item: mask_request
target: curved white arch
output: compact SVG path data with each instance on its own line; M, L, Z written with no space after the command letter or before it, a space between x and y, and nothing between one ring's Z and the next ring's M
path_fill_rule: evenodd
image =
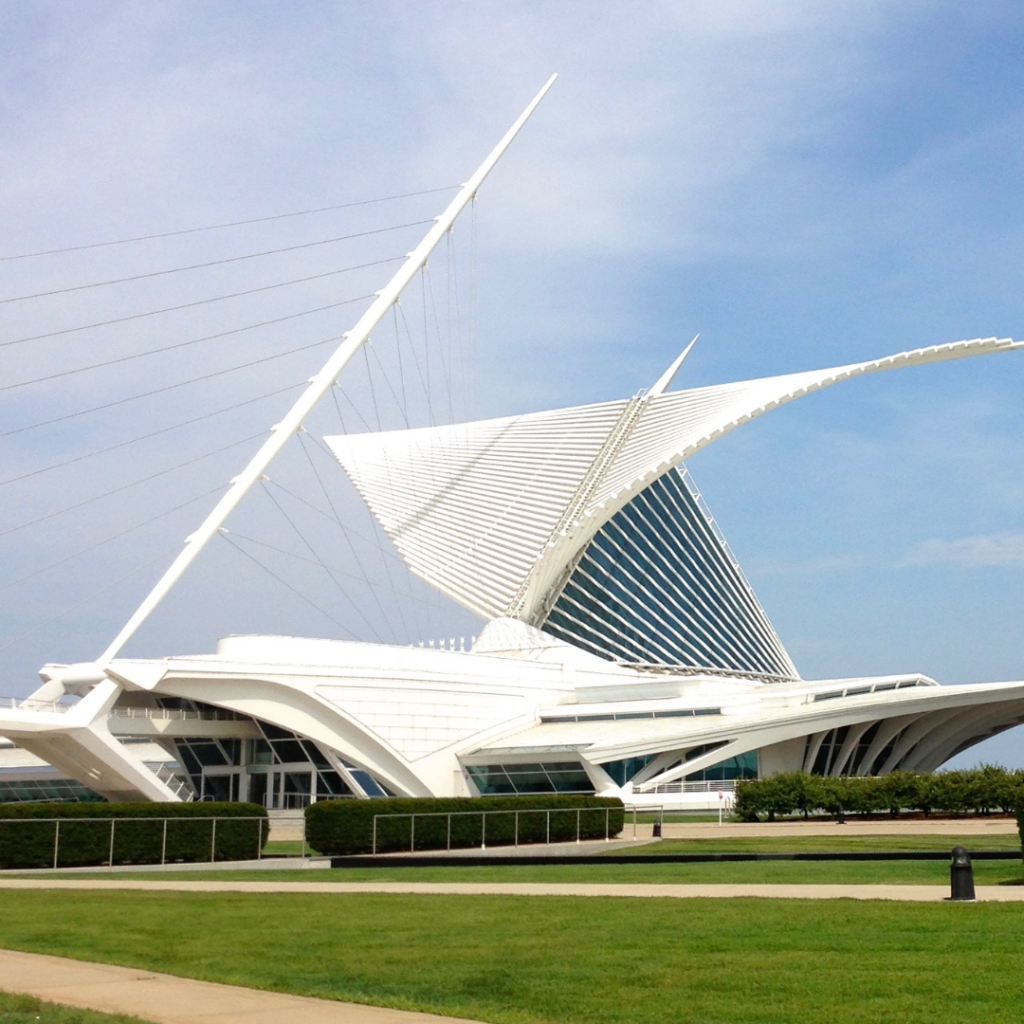
M863 374L1020 348L1022 343L990 338L939 345L845 366L512 417L425 429L329 437L325 440L414 574L485 619L507 616L529 620L587 542L616 513L649 484L695 452L747 422L794 399Z

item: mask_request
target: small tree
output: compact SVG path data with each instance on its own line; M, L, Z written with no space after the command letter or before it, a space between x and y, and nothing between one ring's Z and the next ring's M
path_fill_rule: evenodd
M742 822L756 822L760 820L760 815L764 808L762 783L766 780L756 779L742 779L737 781L734 805L734 812Z
M819 804L826 813L834 816L838 824L845 824L845 814L848 809L849 799L847 780L840 778L822 777L818 780L819 792Z
M915 807L918 793L917 779L915 775L901 770L891 772L887 775L878 777L880 797L883 806L887 808L890 814L894 818L898 817L902 809Z
M802 773L793 772L780 774L761 780L764 785L763 808L768 814L768 821L774 821L776 816L792 814L800 805L803 787Z
M914 791L908 804L910 808L920 810L927 818L937 803L937 790L933 776L915 773L906 773L908 781L912 781Z

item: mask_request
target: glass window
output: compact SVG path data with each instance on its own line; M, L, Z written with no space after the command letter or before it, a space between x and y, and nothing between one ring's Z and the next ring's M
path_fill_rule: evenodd
M73 779L39 779L20 782L0 781L0 802L46 801L63 802L105 802L99 795Z
M271 740L278 739L294 739L294 734L269 723L259 722L259 727L266 737Z
M298 740L293 739L287 740L272 740L271 744L279 763L303 763L307 761L307 757L302 745Z
M679 472L666 474L639 494L596 534L552 609L549 619L556 635L611 658L787 674L786 657L766 622L762 610Z
M230 801L232 789L231 784L233 776L229 775L213 775L204 777L202 794L205 801Z
M591 795L594 791L594 787L587 774L577 765L572 771L549 771L548 775L556 791L562 793L586 793Z
M518 793L522 794L529 793L550 793L555 791L555 786L544 771L539 770L534 772L522 773L509 773L509 778Z
M176 746L180 760L189 774L195 776L201 776L202 766L198 759L192 751L187 743L179 741Z
M238 739L220 739L219 745L230 765L236 766L241 764L242 741Z
M318 774L318 794L321 798L327 795L336 796L352 795L352 791L344 782L336 771L330 770L321 770Z
M501 766L469 766L468 771L481 795L514 795L517 791Z
M757 777L757 758L756 751L748 751L686 776L686 781L718 781L742 779L751 779Z
M264 739L256 739L247 741L250 744L248 756L248 763L260 765L268 765L273 763L273 754L269 743Z
M713 743L701 745L691 749L686 754L684 760L691 761L715 750L727 744L728 741L718 741Z
M193 740L185 741L197 760L204 766L226 766L228 761L224 753L215 741L204 741Z
M658 755L647 755L631 758L604 763L600 765L619 786L623 786L652 761Z
M311 773L307 772L286 772L284 775L284 790L285 794L304 794L308 795L311 791Z
M586 773L578 762L552 762L541 764L475 765L467 767L467 771L481 795L524 795L555 792L572 793L594 793L594 787Z
M302 745L307 759L319 768L329 768L329 763L327 759L314 742L307 740L303 740Z

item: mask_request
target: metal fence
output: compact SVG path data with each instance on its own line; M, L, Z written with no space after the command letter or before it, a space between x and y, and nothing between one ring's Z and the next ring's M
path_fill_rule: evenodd
M109 853L106 866L113 867L117 823L162 823L161 854L160 865L166 864L168 822L195 824L209 822L211 826L210 864L216 861L217 822L234 823L256 821L263 823L257 832L257 841L254 859L262 859L262 849L265 837L264 826L269 834L269 820L263 816L166 817L146 816L132 817L18 818L0 818L0 825L54 824L53 869L57 869L59 862L60 832L62 822L66 825L98 824L109 823ZM305 840L303 840L303 855L305 855Z
M602 807L561 808L542 808L510 810L489 810L446 812L411 812L374 815L372 823L372 840L371 855L377 856L378 821L386 819L410 819L410 852L415 852L415 827L417 818L446 818L446 851L451 851L451 827L453 818L469 816L482 819L481 828L481 849L486 849L487 816L514 816L513 846L518 848L520 833L519 824L521 815L532 815L545 814L545 845L551 845L551 814L575 814L575 843L581 843L581 816L585 813L594 814L604 811L605 821L605 842L610 841L610 814L614 807Z

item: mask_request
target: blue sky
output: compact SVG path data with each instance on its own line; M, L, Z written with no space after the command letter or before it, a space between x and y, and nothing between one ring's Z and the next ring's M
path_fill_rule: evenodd
M677 385L703 384L837 364L961 338L1022 335L1024 15L1012 2L591 3L9 3L0 7L0 256L238 220L450 185L462 181L553 70L561 79L480 195L474 248L467 224L455 233L464 285L476 265L474 414L495 415L621 397L651 384L694 333L702 335ZM691 460L693 474L804 676L919 670L945 683L1024 678L1024 355L1004 355L865 378L795 403L735 433ZM0 487L0 532L127 484L123 492L0 537L0 690L27 693L42 662L95 657L213 499L200 496L226 481L289 402L285 392L157 437ZM350 211L52 257L0 262L2 295L13 297L430 218L445 202L441 193ZM272 281L402 255L425 229L415 227L267 261L0 305L0 341L20 340ZM362 307L357 302L273 327L0 393L0 433L324 340L346 329ZM0 378L13 383L369 294L388 278L388 264L298 288L0 348ZM0 439L3 480L283 388L314 373L330 348L309 348L252 368ZM259 630L340 636L332 622L223 545L213 547L130 649L139 655L208 650L221 633ZM347 604L325 590L316 600L360 636L378 613L397 619L393 634L474 632L473 620L401 583L397 590L431 605L420 618L382 585ZM271 543L282 531L266 495L256 495L231 526ZM1014 731L967 755L1024 765L1024 743ZM291 490L300 490L300 456L274 470ZM238 440L241 444L178 471L168 468ZM363 511L339 489L337 501L369 530ZM355 370L350 387L357 397L369 382Z

